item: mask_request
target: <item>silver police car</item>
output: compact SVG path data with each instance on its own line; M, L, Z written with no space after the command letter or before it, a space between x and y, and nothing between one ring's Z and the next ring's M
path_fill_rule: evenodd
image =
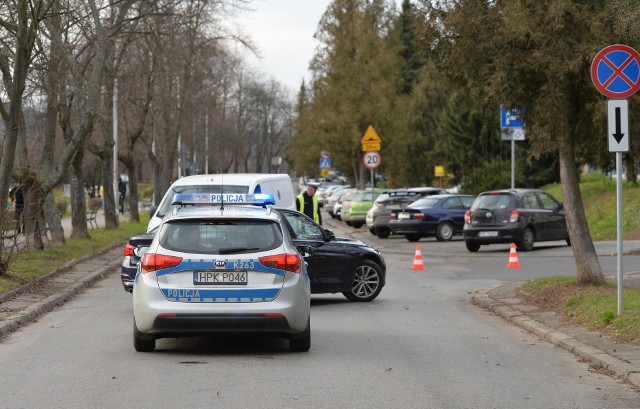
M189 336L212 333L273 333L288 337L292 351L308 351L310 347L310 284L303 255L313 254L314 249L306 246L296 247L282 224L281 216L268 206L274 203L272 195L216 194L179 194L175 196L173 213L164 218L148 250L139 264L133 288L134 336L134 348L138 351L151 351L155 349L155 340L160 338Z

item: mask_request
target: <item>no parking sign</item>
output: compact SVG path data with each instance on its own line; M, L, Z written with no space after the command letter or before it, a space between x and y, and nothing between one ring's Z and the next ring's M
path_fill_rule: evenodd
M624 99L634 94L640 87L640 65L639 67L640 55L637 51L628 46L619 44L607 46L597 54L592 63L591 70L591 74L592 80L596 88L604 95L613 99Z

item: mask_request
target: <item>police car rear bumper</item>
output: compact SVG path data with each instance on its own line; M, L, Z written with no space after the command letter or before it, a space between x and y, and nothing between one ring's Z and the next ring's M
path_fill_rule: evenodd
M310 311L310 284L299 273L288 273L283 287L276 299L268 302L185 302L169 301L158 288L154 273L140 275L134 286L133 309L136 326L141 334L159 338L165 337L169 334L184 334L224 332L282 332L293 334L301 333L306 327ZM304 290L298 291L288 287L304 286Z
M217 333L237 333L256 332L279 333L291 333L292 331L287 320L284 316L266 316L263 314L236 314L232 315L224 314L178 314L174 316L159 316L154 320L152 332L162 333L163 336L196 334Z

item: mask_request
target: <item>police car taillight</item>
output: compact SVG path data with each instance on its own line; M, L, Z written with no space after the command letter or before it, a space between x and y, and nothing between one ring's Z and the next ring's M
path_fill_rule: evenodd
M301 261L300 257L296 254L278 254L280 255L265 256L259 258L260 263L267 267L288 271L296 273L300 273L301 269Z
M133 250L136 248L132 245L128 243L125 246L124 251L124 255L125 257L129 256L133 256L134 254Z
M182 261L181 257L170 256L161 254L152 253L150 254L148 253L143 256L141 263L141 271L143 274L177 266Z

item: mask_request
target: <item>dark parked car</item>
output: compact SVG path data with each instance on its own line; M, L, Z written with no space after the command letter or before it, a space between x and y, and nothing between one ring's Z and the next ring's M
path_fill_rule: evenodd
M392 211L403 209L420 198L427 196L448 193L443 189L432 187L421 187L417 188L401 189L387 192L381 195L376 199L372 207L367 214L367 226L371 233L381 238L387 238L392 232L389 226Z
M515 243L520 250L527 251L532 250L536 241L566 240L570 246L568 231L566 227L565 212L563 205L548 193L538 189L515 189L483 192L476 198L470 210L466 213L463 235L467 249L472 252L477 252L481 245L497 243Z
M306 216L298 211L285 209L278 209L285 220L284 227L288 228L296 246L313 246L316 253L304 259L308 262L308 272L310 279L311 290L312 294L331 293L341 293L351 301L371 301L377 297L385 284L386 266L382 253L360 241L346 238L338 238L329 230L323 228ZM133 237L127 242L121 273L123 285L126 291L132 291L138 264L143 252L152 242L155 232L151 232L143 235Z
M392 210L389 226L394 234L404 234L408 241L418 241L421 237L435 236L438 241L444 241L451 240L455 234L462 234L465 213L470 208L475 196L465 195L440 194L422 198L415 201L402 210Z
M138 264L143 254L140 251L144 252L151 243L155 235L156 229L144 234L132 237L126 243L124 250L124 256L121 268L121 280L125 291L132 292Z

